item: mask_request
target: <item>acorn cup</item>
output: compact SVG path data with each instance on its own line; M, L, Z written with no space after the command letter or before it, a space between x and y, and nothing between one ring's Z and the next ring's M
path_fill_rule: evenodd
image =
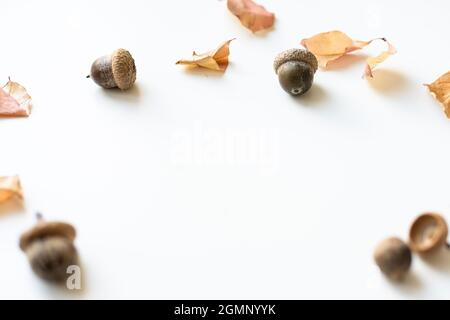
M76 236L76 232L73 226L67 223L56 221L44 221L39 214L37 216L38 220L37 224L32 228L21 235L19 245L21 249L27 255L31 268L40 278L55 282L61 282L67 279L68 275L67 270L69 266L78 264L78 253L73 243Z
M447 242L448 228L446 221L442 216L436 213L424 213L416 218L411 225L409 232L409 245L412 250L418 254L425 255L431 253L444 246L449 247Z
M130 52L124 49L117 49L112 54L103 56L95 60L91 67L91 73L86 78L92 78L95 83L106 89L115 88L117 87L122 90L126 90L132 87L132 86L136 80L136 69L135 62Z

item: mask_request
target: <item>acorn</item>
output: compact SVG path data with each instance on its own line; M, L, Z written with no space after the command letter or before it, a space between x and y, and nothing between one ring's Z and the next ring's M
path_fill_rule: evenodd
M389 278L396 280L401 280L410 268L412 261L412 257L411 250L405 242L398 238L394 237L391 237L386 239L379 243L375 250L374 255L374 259L376 263L382 272Z
M104 88L108 89L117 87L123 90L127 90L133 85L136 80L136 68L134 59L128 51L124 49L117 49L112 54L103 56L94 61L91 67L91 73L86 77L93 79L95 83Z
M73 243L76 236L76 232L73 226L65 222L53 221L44 221L38 213L38 221L35 226L21 235L19 245L21 249L27 256L32 269L37 275L43 279L56 282L60 282L66 280L68 276L67 271L69 266L78 264L78 253Z
M424 213L416 218L411 225L409 232L409 244L412 250L420 254L426 254L436 250L446 244L447 244L448 228L446 221L442 216L436 213Z
M278 76L281 87L287 92L292 95L301 95L307 92L311 88L314 79L314 75L318 68L318 62L314 54L307 50L294 48L282 52L276 56L273 66L275 71Z

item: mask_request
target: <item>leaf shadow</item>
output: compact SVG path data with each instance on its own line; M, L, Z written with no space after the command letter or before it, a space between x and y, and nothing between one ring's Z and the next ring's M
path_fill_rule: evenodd
M368 78L367 81L371 88L380 93L385 94L390 94L397 93L405 89L408 85L408 78L403 74L397 71L386 69L375 69L373 78Z

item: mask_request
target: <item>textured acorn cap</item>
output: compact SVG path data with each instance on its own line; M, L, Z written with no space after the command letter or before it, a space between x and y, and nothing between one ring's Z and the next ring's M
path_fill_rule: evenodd
M71 241L75 240L76 235L76 231L74 227L69 224L64 222L54 221L49 222L40 220L34 227L22 234L19 245L22 251L25 251L26 249L34 240L50 236L60 236L66 238Z
M294 48L282 52L277 55L275 59L273 64L275 72L277 73L279 67L284 63L288 61L301 61L306 63L310 65L315 73L318 68L318 62L316 57L309 51L302 49Z
M136 79L136 69L134 59L128 51L124 49L116 49L111 56L112 70L115 82L118 88L125 90L130 88L134 83Z
M448 234L448 227L444 218L440 215L436 213L424 213L416 218L412 224L409 233L409 244L412 250L419 253L428 253L441 246L446 242Z

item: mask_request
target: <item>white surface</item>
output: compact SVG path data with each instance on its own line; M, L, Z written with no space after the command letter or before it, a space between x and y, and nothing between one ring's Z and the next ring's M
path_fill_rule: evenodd
M411 277L402 285L390 284L379 272L372 261L373 246L389 234L405 238L409 224L416 214L431 209L442 213L450 220L449 183L449 153L450 122L421 83L431 82L450 68L448 39L450 1L261 1L277 18L275 29L263 35L251 35L226 9L226 1L34 1L4 0L0 15L2 38L0 77L5 83L8 76L26 86L34 100L34 111L28 119L0 119L1 153L0 174L20 174L26 197L26 213L0 216L0 298L416 298L450 298L450 256L443 254L430 264L415 257ZM317 72L313 89L304 97L295 99L281 91L271 65L275 55L282 50L297 46L302 38L337 28L360 40L386 36L400 52L380 66L374 81L361 80L364 63L359 52L352 64L326 72ZM84 264L84 290L77 294L64 292L35 278L17 244L20 233L34 223L34 211L41 210L47 218L71 221L80 233L76 241ZM86 78L92 60L121 46L130 50L136 59L138 74L137 86L129 92L105 91ZM237 37L231 45L231 64L223 77L202 71L190 72L174 64L179 58L189 57L192 51L208 51L224 40ZM384 47L375 45L365 53L375 53Z

